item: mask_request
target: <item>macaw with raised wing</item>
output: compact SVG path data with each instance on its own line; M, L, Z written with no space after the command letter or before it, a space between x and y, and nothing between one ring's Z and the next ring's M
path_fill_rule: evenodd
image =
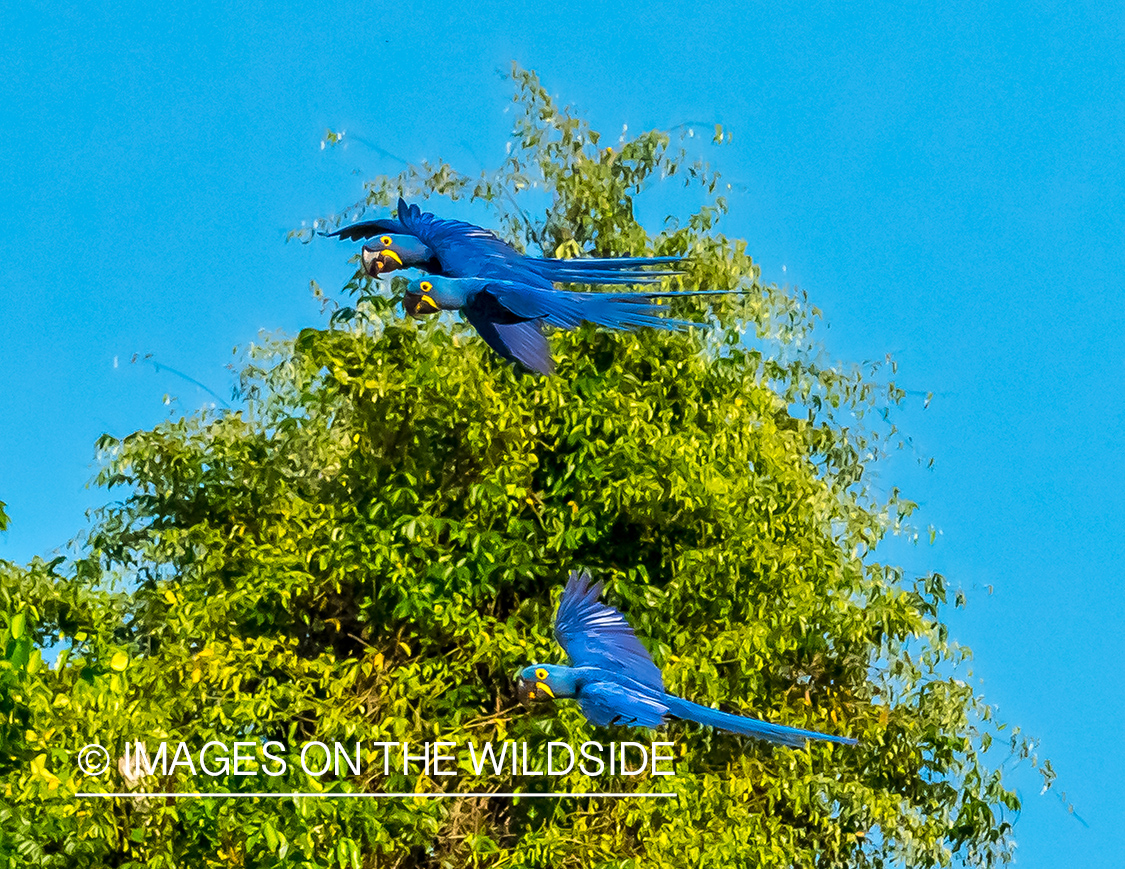
M685 291L616 293L563 291L515 281L484 278L451 278L434 276L410 282L403 300L406 312L415 317L446 311L460 311L491 348L508 361L518 361L531 371L549 375L553 369L548 343L540 328L541 322L567 329L575 328L583 322L626 330L648 327L677 330L701 324L659 316L662 307L653 302L656 298L707 295L726 295L729 291Z
M526 668L517 676L517 692L521 703L542 699L575 698L590 724L656 727L672 717L792 747L803 747L809 738L854 746L855 739L784 726L749 717L721 712L669 694L664 690L661 673L619 610L598 601L602 583L590 584L589 573L571 572L555 616L554 635L570 659L570 666L535 664Z
M676 264L682 260L676 256L558 259L530 257L520 253L489 230L461 221L440 219L414 205L409 206L400 198L398 204L398 218L365 221L323 234L347 240L374 239L363 247L361 258L366 273L375 277L403 268L417 268L435 275L450 277L481 277L514 280L548 288L554 283L611 284L652 283L665 276L679 274L674 271L644 271L643 266Z

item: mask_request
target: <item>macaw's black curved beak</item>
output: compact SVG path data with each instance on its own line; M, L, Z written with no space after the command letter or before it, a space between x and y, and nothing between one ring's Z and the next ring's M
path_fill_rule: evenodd
M402 259L393 251L388 249L376 249L365 245L361 252L361 262L365 271L372 277L376 277L403 267Z
M413 317L419 317L438 312L440 310L435 302L428 295L412 292L408 292L404 295L403 302L404 308L407 314Z

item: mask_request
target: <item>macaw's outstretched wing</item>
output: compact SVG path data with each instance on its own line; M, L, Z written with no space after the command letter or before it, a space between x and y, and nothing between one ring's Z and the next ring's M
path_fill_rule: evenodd
M847 745L857 745L857 740L851 738L829 735L818 732L789 727L749 717L726 713L671 695L664 695L669 714L681 719L695 722L739 734L752 736L771 742L798 748L804 747L808 739L822 740Z
M509 362L518 362L533 372L548 375L555 370L548 343L536 320L511 323L497 323L481 315L480 311L469 306L461 310L465 317L492 349Z
M481 277L515 277L524 256L489 230L463 221L440 219L429 213L423 213L417 205L407 205L401 197L398 204L398 218L405 232L416 237L432 250L442 265L442 273L450 277L462 278ZM551 283L529 272L525 275L531 282L549 288Z
M409 206L400 197L398 205L398 219L383 219L360 222L323 235L354 241L369 238L384 234L412 236L428 247L440 265L439 273L452 277L498 276L503 277L525 277L534 283L550 286L549 282L530 270L514 276L505 264L518 263L524 257L490 231L466 222L440 219L431 214L421 212L417 205Z
M584 715L591 724L602 726L616 725L646 727L657 727L662 724L668 711L667 707L655 698L640 694L618 684L610 682L598 682L583 686L577 698Z
M637 682L663 691L661 673L619 610L597 601L602 587L601 581L590 585L589 573L572 571L557 610L554 628L555 636L575 667L598 667L623 674Z
M374 237L383 234L408 234L401 223L394 219L381 219L361 222L329 232L323 233L326 237L337 237L345 240L356 241Z

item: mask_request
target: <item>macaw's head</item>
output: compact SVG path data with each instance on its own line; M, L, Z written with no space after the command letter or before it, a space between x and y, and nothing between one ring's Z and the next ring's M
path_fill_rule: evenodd
M419 317L439 312L443 308L435 297L435 290L433 282L426 280L413 281L408 287L403 299L404 308L407 314L413 317Z
M526 705L532 702L574 696L575 690L574 679L570 672L569 668L546 664L535 664L524 669L516 676L516 688L519 701Z
M477 285L475 281L468 279L456 279L436 275L412 281L407 286L403 301L406 312L412 316L416 317L443 311L454 311L462 309L468 302Z
M422 267L435 258L433 252L417 238L408 235L384 234L373 239L362 248L361 259L364 269L370 276L375 277L403 268Z

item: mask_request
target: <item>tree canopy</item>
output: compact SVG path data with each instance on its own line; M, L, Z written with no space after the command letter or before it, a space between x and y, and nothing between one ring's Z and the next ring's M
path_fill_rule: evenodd
M940 616L948 585L940 574L912 577L875 557L879 541L902 530L915 504L871 487L869 469L892 444L887 416L904 396L884 371L828 364L811 335L818 313L803 295L763 283L746 244L716 231L725 209L720 179L669 132L651 131L607 145L579 114L553 100L532 73L514 69L516 123L504 165L475 178L438 163L370 181L365 205L384 211L398 195L487 201L507 239L545 256L687 254L683 287L753 289L744 296L675 301L676 311L708 325L683 334L613 333L589 327L551 334L558 374L532 377L501 361L455 316L405 320L398 302L405 278L376 282L357 271L327 326L252 347L239 376L234 410L193 413L124 438L102 437L98 481L108 494L74 558L0 565L0 866L476 866L577 867L989 865L1011 857L1010 817L1019 804L985 751L1002 726L958 674L965 651L950 642ZM377 769L311 778L292 766L278 777L219 775L202 783L212 791L675 791L676 798L91 799L72 796L86 790L200 791L202 785L181 770L132 782L113 769L96 780L78 772L77 751L95 741L120 758L128 741L339 741L572 743L645 738L642 732L592 729L572 703L527 710L516 704L511 676L528 662L560 660L549 625L568 570L589 567L652 653L671 692L737 713L860 738L856 749L817 743L796 751L680 723L666 727L676 762L675 776L523 778L461 769L453 779ZM655 202L681 180L709 204L652 232L635 220L634 199Z

